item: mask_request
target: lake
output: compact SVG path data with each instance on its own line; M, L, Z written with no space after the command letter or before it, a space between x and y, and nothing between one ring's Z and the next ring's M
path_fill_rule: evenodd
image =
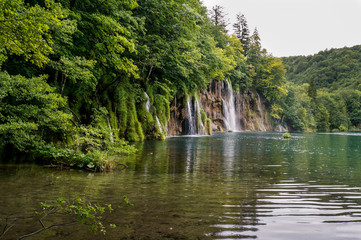
M120 171L114 171L110 173L92 173L75 170L56 170L30 164L14 164L9 162L0 165L0 236L5 226L6 219L31 215L38 207L40 202L53 201L60 197L71 199L77 197L102 204L111 203L114 207L122 203L122 208L107 216L106 221L117 224L117 228L108 230L107 236L90 234L85 226L77 225L53 228L26 239L267 239L314 239L361 239L361 134L355 133L332 134L312 133L293 133L293 138L284 140L281 133L244 133L217 134L201 137L175 137L162 141L149 141L137 143L138 153L123 160L130 168ZM9 232L5 235L4 239L13 239L41 228L40 223L29 220L19 220ZM127 206L121 202L125 194L134 206Z

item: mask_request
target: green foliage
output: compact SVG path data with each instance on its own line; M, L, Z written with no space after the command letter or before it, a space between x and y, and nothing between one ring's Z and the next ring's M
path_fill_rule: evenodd
M45 0L45 8L38 5L32 6L26 5L23 0L0 0L0 65L8 57L6 56L12 54L25 56L25 59L41 67L49 61L48 55L54 52L53 51L52 47L54 43L51 33L49 30L51 25L57 26L61 24L61 18L65 17L65 13L58 2L57 4L52 0Z
M282 62L280 59L272 57L267 57L263 59L264 63L259 74L256 77L255 85L264 95L268 101L273 102L287 95L287 91L285 83L285 79L284 76L286 71Z
M50 214L56 212L68 215L73 216L76 221L81 224L88 225L91 232L96 233L99 231L105 235L107 230L103 223L103 219L102 215L107 211L110 213L114 211L110 203L104 206L87 202L80 198L78 198L74 201L71 202L63 198L59 198L54 204L41 203L42 212L39 213L40 216L45 216ZM112 229L117 226L114 224L108 224Z
M287 72L287 79L297 84L307 83L312 78L315 82L317 88L331 88L335 86L337 91L337 85L342 88L354 89L358 89L360 84L361 68L361 64L359 60L361 56L361 46L355 46L350 48L334 49L322 51L317 54L308 56L300 56L285 58L282 59L286 66Z
M348 130L347 127L342 124L341 124L338 129L340 132L346 132Z
M329 121L330 115L328 111L325 107L321 106L318 110L317 115L316 113L317 130L320 131L329 131L330 127L330 125Z
M298 122L296 129L317 129L321 131L326 131L330 129L338 129L342 126L346 129L353 125L358 127L361 122L361 115L360 94L358 87L360 86L361 66L358 61L360 53L360 45L350 48L334 49L321 52L312 56L303 57L303 56L283 58L285 64L288 71L286 75L289 82L289 86L297 93L292 102L285 100L284 108L289 109L296 105L295 110L300 109L296 115L290 111L286 112L288 122Z
M34 237L44 231L51 229L72 225L77 223L83 225L88 226L90 231L95 234L100 233L104 235L103 238L109 229L113 229L117 227L115 223L109 223L106 217L121 208L122 208L121 204L115 208L110 204L101 204L89 202L79 197L73 200L68 200L62 197L50 203L45 202L41 202L38 211L35 211L35 215L10 217L6 219L12 221L12 224L6 224L3 230L1 237L4 237L8 231L21 221L28 225L29 223L33 225L31 221L40 225L38 230L26 234L18 237L17 239L22 239L30 237ZM128 206L134 206L128 200L127 196L123 196L124 203Z
M0 139L2 145L11 145L21 151L33 150L39 157L51 163L102 171L113 168L120 162L116 159L119 154L133 153L134 149L125 141L141 141L145 139L165 139L166 128L170 115L170 104L176 95L193 94L208 87L213 80L229 80L236 91L256 90L267 99L274 118L281 118L283 107L278 101L287 94L284 83L284 69L282 63L262 49L257 31L250 37L248 46L235 36L228 36L226 28L227 22L221 7L214 8L216 14L208 17L206 8L197 0L156 0L138 1L94 0L90 1L48 0L0 0ZM211 121L202 113L200 118L208 134L211 134ZM149 94L151 106L148 112L145 107L144 91ZM245 47L250 57L245 58Z
M125 141L121 139L110 139L108 133L100 130L99 128L94 128L90 126L86 127L81 127L73 137L75 139L72 144L68 144L66 148L52 146L50 145L41 146L33 151L37 157L42 159L42 161L47 161L52 164L60 165L63 167L68 167L83 168L96 171L108 171L114 169L120 165L122 165L121 160L121 156L135 153L136 149Z
M5 72L0 72L0 144L10 144L21 150L27 150L31 148L39 146L47 142L51 141L55 138L62 139L66 137L67 132L71 126L71 115L63 111L67 101L58 94L54 92L55 89L49 86L46 82L46 76L36 77L30 79L20 76L11 76Z
M243 14L239 13L238 15L237 13L237 18L236 23L233 24L233 29L234 27L235 34L242 44L243 46L243 52L245 56L248 56L248 51L250 50L250 46L251 42L249 29L248 26L247 20Z
M273 105L272 103L271 110L271 115L273 118L277 120L281 118L280 116L283 111L283 110L279 105L274 103Z
M291 134L287 132L286 132L281 136L285 139L289 139L292 138Z

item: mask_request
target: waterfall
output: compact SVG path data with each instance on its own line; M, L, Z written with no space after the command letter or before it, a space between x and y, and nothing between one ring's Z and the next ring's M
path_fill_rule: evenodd
M234 131L239 131L240 128L238 127L236 113L235 106L234 101L235 103L235 99L233 93L232 87L228 80L224 81L227 83L227 90L226 99L222 99L223 108L224 112L224 120L227 130Z
M147 93L145 91L144 93L147 100L145 104L146 109L150 114L151 112L151 108L150 99ZM163 128L158 117L159 116L155 116L155 117L157 124L158 127L161 133L162 132L163 134L163 131L164 133Z
M149 113L150 111L150 107L151 107L150 103L150 99L147 93L145 91L144 93L147 100L145 104L146 109Z
M188 131L186 135L197 135L196 123L191 106L191 101L189 97L188 98L187 103L188 119Z
M163 129L159 119L156 115L156 120L158 127L161 133L162 132L163 134Z
M277 126L279 132L288 132L288 129L283 126L280 124Z
M196 97L195 106L195 111L197 118L197 124L198 122L197 126L198 134L203 135L205 135L206 131L204 125L202 121L200 109L201 109L200 106L198 99Z
M108 113L106 116L108 124L108 125L110 132L110 139L112 143L114 142L114 138L112 129L109 116Z
M259 121L261 125L261 129L262 131L266 131L266 129L264 123L263 112L261 108L261 101L260 96L257 92L258 101L257 102L257 108L259 113L259 117L260 115Z
M283 125L283 119L281 119L280 123L278 125L277 124L276 131L281 132L288 132L289 130L286 124L286 126Z

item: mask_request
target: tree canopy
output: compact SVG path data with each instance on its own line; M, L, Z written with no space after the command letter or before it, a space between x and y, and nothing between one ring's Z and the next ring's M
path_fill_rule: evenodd
M229 35L227 30L228 20L222 6L215 6L210 12L197 0L129 0L125 1L109 0L0 0L0 137L3 148L10 146L21 151L33 151L49 159L75 159L70 164L93 166L98 162L97 169L105 168L106 163L97 161L104 152L132 152L124 140L139 141L146 139L165 139L164 130L170 115L170 103L177 94L187 94L207 88L212 81L229 79L235 91L258 91L266 100L276 119L282 111L279 101L287 94L284 78L285 71L281 61L269 54L262 48L258 30L250 37L245 15L241 15L237 21L235 35ZM146 99L153 104L150 112L144 107Z
M361 56L361 46L355 46L350 48L334 49L322 51L317 54L309 56L299 56L284 58L282 59L287 70L286 76L288 83L288 88L295 92L295 97L290 101L284 101L285 109L292 109L292 105L299 106L298 110L291 114L291 110L284 117L290 122L292 127L297 130L314 129L324 131L336 129L350 129L360 126L361 112L360 104L361 94L360 90L361 78L361 66L359 60Z

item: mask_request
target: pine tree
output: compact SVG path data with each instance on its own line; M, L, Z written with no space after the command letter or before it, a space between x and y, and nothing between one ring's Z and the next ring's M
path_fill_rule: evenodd
M229 24L229 19L226 18L228 14L224 12L224 7L217 5L216 5L212 7L212 8L209 12L211 20L215 26L219 27L219 28L222 32L227 33L227 29L226 28Z
M250 48L250 35L247 21L244 15L240 13L238 14L237 15L237 20L235 24L233 24L233 27L236 35L241 42L243 46L243 52L246 57Z
M257 28L255 28L254 32L250 39L250 47L248 53L248 61L252 64L254 65L261 59L262 55L262 48L259 34Z

